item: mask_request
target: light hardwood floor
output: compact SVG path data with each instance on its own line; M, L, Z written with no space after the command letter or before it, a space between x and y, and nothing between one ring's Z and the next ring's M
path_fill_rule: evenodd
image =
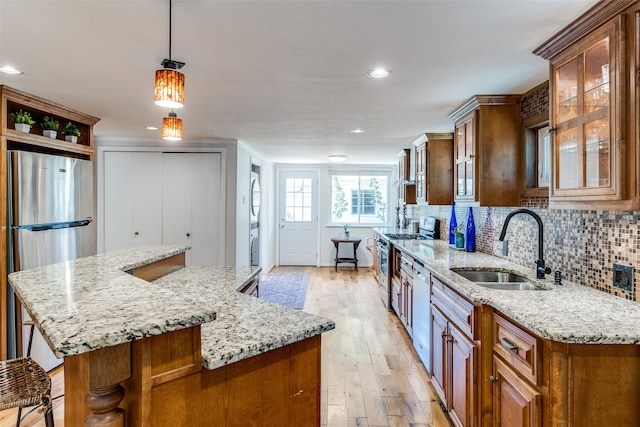
M446 427L450 425L440 406L425 370L412 347L410 339L395 315L386 311L382 305L372 273L363 267L357 274L352 267L340 267L337 273L333 268L289 267L280 267L272 271L296 270L311 273L304 311L330 318L336 322L336 329L322 335L322 427L381 426L417 426ZM54 401L54 413L56 426L63 426L63 398ZM15 426L15 411L0 412L0 427ZM26 427L45 425L40 414L32 414L22 425ZM63 387L61 371L53 374L54 396L60 394Z

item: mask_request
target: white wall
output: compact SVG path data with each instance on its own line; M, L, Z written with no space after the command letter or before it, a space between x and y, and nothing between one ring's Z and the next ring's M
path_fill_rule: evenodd
M265 273L275 266L275 239L273 229L270 225L276 222L273 207L274 199L272 191L273 175L274 168L272 163L266 161L245 143L241 140L238 144L237 159L237 192L235 201L237 222L236 229L236 266L250 266L250 201L251 167L252 163L260 166L261 203L260 214L260 265Z

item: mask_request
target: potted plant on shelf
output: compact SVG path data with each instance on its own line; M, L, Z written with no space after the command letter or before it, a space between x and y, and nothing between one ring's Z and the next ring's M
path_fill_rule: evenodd
M48 116L44 116L42 124L43 134L45 136L56 140L57 132L59 125L59 121L56 120Z
M64 130L65 139L67 142L76 143L78 138L81 134L80 130L78 128L75 124L71 122L67 122L67 123Z
M17 112L10 115L14 120L14 124L15 130L22 132L29 133L32 125L35 124L35 120L32 118L30 113L21 109Z

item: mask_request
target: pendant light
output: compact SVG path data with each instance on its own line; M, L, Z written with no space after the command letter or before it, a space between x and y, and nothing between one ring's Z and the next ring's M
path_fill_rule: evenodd
M168 115L168 117L163 118L162 133L163 139L170 141L180 141L182 138L182 119L178 118L176 113L172 110Z
M164 59L161 64L163 68L156 71L155 76L155 104L169 108L182 108L184 104L184 83L185 79L183 74L178 71L186 64L182 62L171 60L172 37L172 0L169 0L169 59Z

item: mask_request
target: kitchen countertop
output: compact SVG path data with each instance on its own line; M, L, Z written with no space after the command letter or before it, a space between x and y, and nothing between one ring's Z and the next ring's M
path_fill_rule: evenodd
M184 268L155 280L153 284L176 291L182 290L194 300L206 299L217 313L217 321L202 325L201 331L203 367L213 369L302 340L318 335L335 328L335 323L330 320L236 292L248 282L260 271L247 268L223 267L200 267L194 266Z
M180 245L135 247L9 274L9 281L57 357L65 357L201 324L201 335L203 367L213 369L317 335L336 328L333 321L239 293L238 290L251 281L261 272L261 268L241 267L185 267L150 283L126 273L133 269L185 252L190 247Z
M208 302L192 299L186 300L174 288L162 288L126 273L126 271L185 252L190 247L182 245L137 247L82 258L75 260L12 273L7 278L27 311L37 324L43 336L57 357L65 357L142 338L206 323L216 319L216 312Z
M541 337L558 342L592 344L640 344L640 304L611 295L588 287L563 280L563 285L553 285L553 275L548 275L545 280L535 279L534 259L530 269L500 258L479 252L464 252L450 249L448 243L441 240L391 240L392 244L424 263L426 268L459 293L477 304L486 304L503 313ZM477 268L498 268L516 273L531 279L531 282L548 290L499 290L486 288L475 284L450 270L455 267L472 269ZM377 233L387 233L386 229L379 229Z

